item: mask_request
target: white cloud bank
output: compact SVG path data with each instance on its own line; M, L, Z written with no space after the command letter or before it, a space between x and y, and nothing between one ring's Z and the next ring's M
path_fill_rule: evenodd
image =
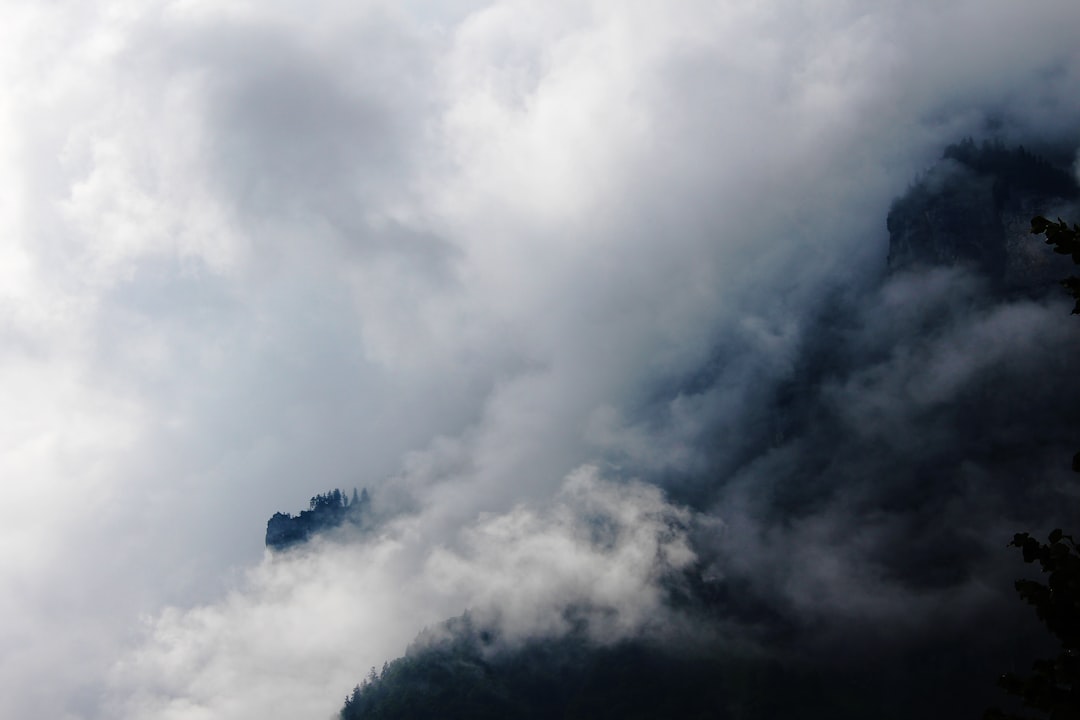
M433 537L425 522L415 516L399 519L363 540L342 543L319 540L296 551L265 557L224 600L190 609L169 608L149 621L149 641L114 667L110 717L171 719L267 717L329 717L340 708L340 696L372 668L403 652L418 628L435 624L466 609L510 643L529 637L558 635L569 629L568 604L592 609L589 631L600 643L648 628L661 632L669 618L657 580L687 566L695 557L688 544L690 513L665 504L658 488L637 484L616 484L600 479L596 468L582 467L570 475L549 507L540 511L519 505L506 513L487 515L450 537Z

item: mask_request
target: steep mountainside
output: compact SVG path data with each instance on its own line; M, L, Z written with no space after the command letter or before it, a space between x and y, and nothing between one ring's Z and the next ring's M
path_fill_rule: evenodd
M465 617L419 639L408 652L356 687L341 712L344 720L415 718L942 718L975 717L1001 699L993 679L1004 670L1022 671L1051 644L1028 609L1011 595L1010 579L1025 572L1004 549L1018 522L1066 522L1074 512L1059 501L1080 425L1080 380L1069 370L1080 346L1055 284L1074 269L1029 231L1032 215L1073 217L1080 191L1064 163L998 144L966 141L946 149L941 161L894 203L888 216L889 264L882 286L860 297L826 301L789 374L742 428L718 428L716 465L669 494L722 519L732 506L761 526L727 528L721 540L698 542L699 564L671 587L668 602L723 640L691 650L684 643L631 637L612 644L594 644L581 632L566 637L502 640L496 628L477 628ZM723 401L712 374L702 373L677 391L678 396ZM837 569L816 585L790 579L813 563ZM1025 345L1026 331L1037 321L1052 329L1031 335L1043 344Z
M1066 212L1080 197L1080 190L1070 172L1020 147L1010 149L995 143L976 144L970 139L946 149L941 160L901 198L893 206L886 221L890 236L889 263L891 270L960 263L970 265L1001 288L1025 290L1049 284L1071 271L1067 260L1045 252L1041 239L1030 236L1030 219L1037 214L1052 216Z

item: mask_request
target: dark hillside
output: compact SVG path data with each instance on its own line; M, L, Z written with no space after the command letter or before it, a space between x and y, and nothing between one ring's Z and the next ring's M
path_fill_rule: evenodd
M897 270L920 266L963 264L972 266L1001 288L1025 290L1049 284L1070 270L1067 265L1044 251L1040 240L1029 235L1030 219L1036 215L1055 215L1080 197L1075 180L1068 171L1021 147L1007 148L999 143L988 142L978 145L969 139L945 149L942 160L895 202L888 216L890 269Z

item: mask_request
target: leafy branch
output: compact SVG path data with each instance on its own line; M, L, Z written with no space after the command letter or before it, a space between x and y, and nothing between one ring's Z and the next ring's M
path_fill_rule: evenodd
M1011 695L1021 698L1024 706L1047 714L1051 720L1080 720L1080 549L1072 536L1057 528L1049 534L1047 543L1041 543L1027 533L1017 533L1009 545L1020 549L1026 563L1038 563L1047 583L1026 579L1016 580L1015 587L1021 598L1035 608L1038 618L1060 642L1061 650L1054 658L1034 661L1031 674L1025 677L1010 672L999 677L998 685ZM1043 234L1056 253L1071 256L1075 264L1080 265L1080 225L1069 225L1058 217L1057 223L1038 215L1031 222L1031 234ZM1080 314L1080 277L1074 275L1062 281L1062 285L1076 301L1072 314ZM993 709L985 713L984 720L1028 720L1024 717ZM1073 470L1080 473L1080 453L1076 453L1072 463Z
M1031 234L1046 234L1046 243L1053 246L1054 252L1072 257L1074 263L1080 265L1080 225L1075 224L1070 228L1066 222L1058 218L1057 222L1053 222L1042 216L1037 216L1031 220ZM1076 301L1072 314L1080 314L1080 277L1073 275L1060 282Z

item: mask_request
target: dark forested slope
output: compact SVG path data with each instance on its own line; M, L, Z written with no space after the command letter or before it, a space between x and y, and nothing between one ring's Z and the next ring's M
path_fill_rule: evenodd
M892 270L922 266L968 264L1001 289L1024 289L1043 286L1069 271L1068 264L1046 251L1040 240L1028 232L1033 215L1055 215L1078 198L1076 179L1065 169L1021 147L1009 148L1002 144L989 142L978 145L969 139L946 149L941 160L895 202L886 221L890 235L889 263Z

